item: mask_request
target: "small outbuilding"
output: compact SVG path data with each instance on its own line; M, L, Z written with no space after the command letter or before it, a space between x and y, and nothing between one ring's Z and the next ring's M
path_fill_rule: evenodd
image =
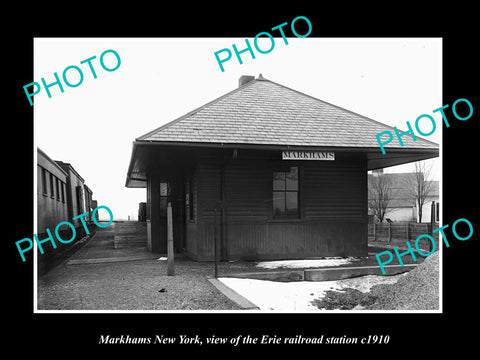
M256 80L253 76L241 76L238 88L134 140L125 186L132 188L147 188L146 211L148 248L154 252L167 253L167 203L172 203L174 250L200 261L214 259L215 239L221 260L307 258L331 256L362 256L367 254L368 198L367 171L437 157L439 153L438 144L419 138L403 137L404 147L393 141L385 147L387 154L383 156L374 135L394 128L266 79L260 75Z

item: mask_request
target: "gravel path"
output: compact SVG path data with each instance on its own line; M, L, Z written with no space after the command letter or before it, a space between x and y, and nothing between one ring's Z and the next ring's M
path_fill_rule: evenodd
M175 276L166 276L166 261L148 260L76 265L60 265L40 278L38 282L38 310L242 310L238 306L222 294L206 279L213 274L212 264L202 264L178 259L175 265Z
M242 309L216 289L206 278L214 276L213 264L196 262L182 258L175 258L175 276L167 276L167 262L157 260L160 256L148 252L144 246L129 246L125 248L114 248L114 232L112 227L100 229L87 241L85 245L68 258L58 259L60 264L38 278L37 287L37 309L42 310L240 310ZM219 268L221 272L235 269L235 264L225 264ZM137 260L126 261L133 258Z
M69 258L70 264L65 261L39 278L37 289L37 309L42 310L241 310L241 308L221 293L208 281L208 277L213 277L213 264L196 262L183 258L175 258L175 277L166 276L166 261L152 260L152 253L147 252L144 247L130 247L123 249L118 249L113 246L113 230L108 228L99 230L84 246ZM438 262L433 261L437 257L432 255L425 266L420 266L403 277L394 285L380 285L372 288L368 295L357 290L331 291L331 297L326 296L325 301L333 300L327 306L336 306L335 302L342 297L347 300L344 305L347 309L359 305L365 308L392 309L399 308L438 308ZM261 272L269 270L256 266L256 263L232 262L219 264L219 276L227 276L232 273L241 272ZM372 265L377 263L374 256L357 259L346 266ZM102 260L111 258L112 262L87 262L91 260ZM137 260L131 261L121 261L134 255ZM321 308L322 301L315 304Z
M372 287L370 294L376 298L376 301L367 308L373 309L385 309L408 310L439 310L439 256L438 251L426 258L422 264L399 279L395 284L387 285L379 285Z

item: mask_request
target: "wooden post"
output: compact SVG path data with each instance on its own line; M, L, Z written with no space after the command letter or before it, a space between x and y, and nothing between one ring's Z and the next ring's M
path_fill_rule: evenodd
M221 209L221 233L220 252L221 250L220 259L222 261L226 261L227 257L227 244L226 221L226 209L225 205L226 199L226 182L225 169L226 163L221 168L221 205L220 203Z
M171 202L168 202L167 207L167 276L175 276L174 265L174 254L173 231L173 224L172 211Z
M435 221L435 201L432 201L431 208L431 214L430 227L429 234L431 234L432 233ZM429 242L429 252L433 251L432 250L432 244L433 243Z
M218 276L218 255L217 244L218 240L217 231L217 206L215 206L214 211L214 277L217 278Z
M388 240L390 243L392 239L391 232L391 224L392 223L388 222L388 226L389 224L388 228L389 232L388 230Z
M376 241L376 223L374 218L373 221L373 240Z

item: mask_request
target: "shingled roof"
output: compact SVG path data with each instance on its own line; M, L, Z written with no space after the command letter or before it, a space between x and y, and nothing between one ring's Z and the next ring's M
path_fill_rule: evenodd
M296 149L363 153L367 161L367 169L370 170L422 160L438 156L439 152L437 144L419 137L415 143L409 135L402 137L405 146L401 147L397 139L385 146L387 154L383 155L377 142L375 135L386 130L393 132L393 128L384 124L263 78L261 74L258 78L242 76L239 83L247 82L224 95L138 138L134 142L126 183L126 187L145 187L147 170L151 164L159 167L162 158L172 158L172 152L181 149L195 152L196 147L227 148L238 148L279 150Z
M375 135L382 131L389 130L393 132L393 128L381 123L266 79L261 76L163 126L156 129L138 138L137 141L161 142L176 142L226 144L286 145L292 146L376 148L380 151ZM395 139L384 148L392 148L438 149L438 144L417 137L416 143L408 136L403 136L404 147Z

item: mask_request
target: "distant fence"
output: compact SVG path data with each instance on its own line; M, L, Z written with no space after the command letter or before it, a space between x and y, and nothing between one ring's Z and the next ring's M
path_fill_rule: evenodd
M368 235L369 241L392 242L402 242L404 245L406 241L414 241L410 244L414 247L414 242L419 235L428 234L432 236L438 244L439 232L432 234L432 230L437 229L440 225L434 222L433 229L432 228L430 223L397 222L396 222L392 223L368 223ZM427 239L421 239L419 246L426 246L430 241Z

